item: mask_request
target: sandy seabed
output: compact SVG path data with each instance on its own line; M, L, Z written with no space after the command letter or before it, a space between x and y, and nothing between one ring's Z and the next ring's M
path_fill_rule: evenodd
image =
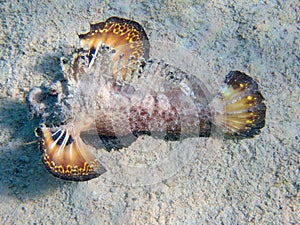
M298 224L300 220L299 191L300 182L299 175L299 137L300 117L299 102L300 46L299 33L300 5L298 1L197 1L110 1L24 1L0 1L1 18L0 55L1 76L0 135L0 224ZM89 30L89 22L104 20L111 16L119 16L135 20L142 24L149 37L151 45L151 57L163 59L200 78L212 95L217 92L226 74L231 70L242 70L257 80L267 105L266 125L261 134L252 139L236 141L232 140L192 138L180 142L168 143L143 136L129 148L111 152L97 150L98 159L112 170L98 178L84 183L67 182L52 177L45 169L40 159L37 143L29 143L35 140L34 129L39 123L36 119L28 120L26 97L32 87L51 82L60 71L60 57L71 54L78 45L77 33Z

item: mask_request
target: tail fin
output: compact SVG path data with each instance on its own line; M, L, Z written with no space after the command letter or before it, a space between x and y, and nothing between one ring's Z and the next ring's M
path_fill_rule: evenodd
M238 71L231 71L226 77L223 85L219 94L212 102L211 107L215 109L216 111L213 122L217 127L221 128L224 133L229 137L246 138L250 138L260 133L260 129L264 127L265 121L266 107L264 103L264 99L260 92L259 93L257 82L247 75Z
M53 129L47 128L45 126L36 129L36 134L40 139L40 149L42 153L43 162L49 172L54 176L65 180L78 181L86 181L97 177L107 171L98 161L93 154L89 151L87 147L81 139L78 133L77 135L70 129L61 129L63 128Z

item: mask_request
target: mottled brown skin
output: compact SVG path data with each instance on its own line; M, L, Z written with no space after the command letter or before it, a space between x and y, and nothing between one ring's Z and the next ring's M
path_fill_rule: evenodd
M87 79L81 80L76 87L75 93L80 93L80 99L75 97L72 108L77 109L75 115L79 115L75 121L76 127L86 127L81 131L89 131L93 128L94 124L89 127L84 124L82 117L93 117L95 122L96 132L103 138L121 137L132 135L147 134L159 138L170 140L175 140L188 137L206 136L210 136L212 112L208 105L210 95L200 80L181 71L165 63L158 61L149 61L145 64L137 65L135 71L131 76L130 82L124 82L120 84L116 84L115 80L111 78L103 76L106 72L106 59L102 59L101 66L95 68L90 74L85 75ZM88 99L88 101L81 101L81 99ZM92 75L93 79L87 77ZM143 68L143 72L138 71ZM89 91L85 91L88 86Z
M210 111L207 107L207 100L200 85L196 91L192 90L192 94L185 93L181 90L179 85L174 85L174 83L165 79L166 78L162 76L156 79L162 81L156 85L161 85L163 91L156 92L155 90L151 90L151 86L142 89L138 82L134 84L129 84L122 86L117 86L111 85L109 92L110 97L107 102L103 101L97 102L95 118L98 135L106 136L125 136L132 133L145 133L164 138L191 136L207 136L210 132L210 125L209 121ZM199 98L192 98L191 94L196 95ZM100 98L107 93L100 93ZM145 80L144 82L151 84L152 82ZM153 77L147 79L153 79L155 75Z
M264 125L266 108L256 82L250 77L238 71L230 72L226 77L220 94L214 97L214 101L205 87L199 79L161 61L155 61L149 60L139 64L131 65L133 69L121 83L116 83L115 79L108 75L110 71L109 55L105 55L98 58L92 70L83 75L75 87L76 91L73 108L77 112L73 115L79 115L75 121L83 121L81 113L82 109L86 109L84 116L89 116L94 119L97 133L102 137L123 137L129 135L147 134L159 138L170 140L177 140L181 138L203 136L209 136L211 131L211 123L215 124L228 136L246 138L258 134ZM90 99L83 102L82 99Z

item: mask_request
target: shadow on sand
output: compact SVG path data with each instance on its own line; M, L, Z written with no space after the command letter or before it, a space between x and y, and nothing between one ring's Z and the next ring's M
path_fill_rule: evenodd
M61 187L67 185L67 186L76 185L76 183L68 182L54 178L46 170L40 159L40 154L36 137L34 131L39 124L39 118L29 119L28 114L27 104L23 102L11 100L4 97L0 96L0 126L2 130L0 137L0 188L1 186L0 194L3 195L13 196L19 199L24 200L46 195L50 195L53 190Z

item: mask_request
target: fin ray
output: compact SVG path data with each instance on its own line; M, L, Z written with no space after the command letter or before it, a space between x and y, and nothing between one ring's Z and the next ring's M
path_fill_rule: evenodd
M85 144L81 139L79 134L76 134L72 128L68 129L68 128L61 129L49 128L43 126L36 129L36 133L40 140L40 149L42 154L43 162L47 170L54 176L65 180L78 181L86 181L97 177L104 173L106 170L98 161L96 158L90 151ZM56 133L57 135L60 129L61 133L55 140L54 138Z
M252 137L260 132L260 129L264 127L265 123L266 106L265 106L263 97L259 91L257 83L249 76L244 73L237 71L231 71L226 77L220 93L211 103L211 107L217 109L217 111L214 117L213 123L224 131L226 135L234 137L247 138Z
M104 45L115 51L114 56L114 60L119 60L122 55L123 57L123 66L126 67L131 60L134 64L141 58L148 59L149 57L150 45L149 40L143 27L138 23L134 21L122 18L116 17L109 17L106 21L90 25L90 31L86 33L80 34L78 35L80 40L81 46L82 48L87 50L87 51L94 56L90 56L90 67L94 62L96 56L100 46Z

